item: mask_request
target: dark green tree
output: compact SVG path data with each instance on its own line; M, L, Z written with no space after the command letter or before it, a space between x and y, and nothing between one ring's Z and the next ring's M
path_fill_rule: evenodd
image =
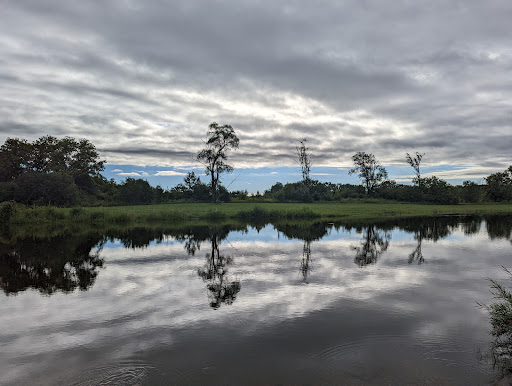
M435 176L430 177L422 179L422 190L424 194L424 201L431 202L441 204L458 204L458 197L454 194L453 187L451 186L445 181Z
M62 206L74 205L77 201L78 197L78 191L73 179L70 175L63 172L45 173L39 173L31 171L22 174L17 180L15 186L14 197L15 201L26 204Z
M214 122L209 125L209 129L207 133L207 139L205 143L205 148L198 153L197 160L202 163L205 167L206 172L210 177L211 198L213 203L217 203L219 192L219 183L221 174L227 172L231 172L234 168L226 162L228 158L227 151L233 149L237 149L239 145L239 139L236 135L233 128L229 125L220 125Z
M141 179L127 178L125 182L119 187L120 198L123 203L130 204L148 204L152 202L154 198L154 190L147 181Z
M508 169L503 172L499 172L492 174L485 178L487 185L487 195L491 200L496 201L508 201L512 199L512 164Z
M481 186L474 182L467 180L469 181L464 181L462 186L461 193L461 197L465 202L472 203L476 203L481 201L482 195L482 191Z
M0 182L7 182L15 180L17 178L30 167L31 162L32 146L25 139L12 138L8 138L0 148Z
M175 186L171 191L173 199L182 200L205 201L210 200L210 194L208 186L203 183L200 179L200 177L196 176L194 172L189 172L184 179L184 182Z
M358 152L352 156L352 158L355 167L349 171L349 175L356 173L361 180L365 189L366 194L369 195L373 193L380 183L388 178L388 175L386 169L380 165L372 153Z
M52 172L68 172L74 176L81 175L88 175L92 177L97 177L104 168L105 161L99 159L99 155L92 143L86 139L77 140L70 137L66 137L61 139L51 136L43 136L32 144L31 170L47 173Z

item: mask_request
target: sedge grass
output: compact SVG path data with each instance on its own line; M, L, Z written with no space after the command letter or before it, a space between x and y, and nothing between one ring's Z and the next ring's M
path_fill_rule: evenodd
M30 207L18 206L8 221L12 224L54 223L123 224L166 223L180 223L202 221L255 221L286 219L311 219L316 218L354 220L377 220L406 217L455 215L512 214L512 204L475 204L441 205L413 204L386 202L327 202L323 203L225 203L221 204L189 203L109 207L61 208L45 207Z

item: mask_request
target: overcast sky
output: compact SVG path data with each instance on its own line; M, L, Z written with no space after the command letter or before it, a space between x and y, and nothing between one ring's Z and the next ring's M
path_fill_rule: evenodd
M43 135L86 137L94 143L109 166L108 175L164 177L179 177L197 164L193 160L212 121L233 126L240 139L240 147L231 157L232 164L247 177L259 166L269 176L283 176L280 166L291 172L297 168L295 150L298 139L306 138L319 175L351 166L351 156L358 151L373 152L382 164L398 172L390 176L400 180L413 174L405 162L404 153L425 152L424 166L440 171L436 175L449 180L477 179L511 165L512 133L512 1L494 1L361 1L233 1L37 0L0 0L0 142L11 136L33 140ZM252 178L240 179L239 184L249 183ZM347 172L340 171L340 182Z

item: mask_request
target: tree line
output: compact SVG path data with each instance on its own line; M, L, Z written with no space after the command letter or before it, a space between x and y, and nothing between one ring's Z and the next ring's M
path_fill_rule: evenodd
M10 200L29 205L52 205L56 206L141 204L162 203L181 201L206 202L221 202L251 200L286 202L338 201L343 199L374 198L407 202L453 204L461 202L512 201L512 165L504 171L492 174L485 178L485 184L480 185L470 181L464 181L462 185L454 186L435 176L422 178L420 166L424 155L417 152L413 155L406 153L405 160L414 170L415 176L412 180L412 185L400 184L388 179L387 172L372 153L358 152L352 156L354 166L348 173L358 175L362 185L324 183L311 178L312 157L307 144L307 139L300 140L296 148L297 162L301 169L302 180L292 183L277 183L264 192L249 196L248 191L229 191L222 183L222 175L233 171L233 166L228 164L229 152L238 148L239 139L231 125L220 125L214 122L209 127L203 149L195 157L204 167L208 182L204 182L193 172L188 173L182 182L170 189L165 190L160 186L153 187L143 179L128 178L118 185L113 179L108 180L101 174L106 161L101 159L94 145L86 139L60 138L44 136L33 142L16 138L8 138L0 148L0 202Z

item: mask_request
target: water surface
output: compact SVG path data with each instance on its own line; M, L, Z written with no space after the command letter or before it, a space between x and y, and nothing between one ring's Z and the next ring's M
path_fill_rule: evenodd
M0 322L0 382L7 384L96 384L209 383L213 384L310 383L439 383L478 384L491 382L499 377L486 355L492 341L488 313L476 304L492 302L488 279L508 280L501 266L511 267L511 217L468 218L444 217L364 224L304 223L206 226L166 229L137 228L100 233L92 230L83 234L29 239L6 235L0 247L0 284L2 288Z

